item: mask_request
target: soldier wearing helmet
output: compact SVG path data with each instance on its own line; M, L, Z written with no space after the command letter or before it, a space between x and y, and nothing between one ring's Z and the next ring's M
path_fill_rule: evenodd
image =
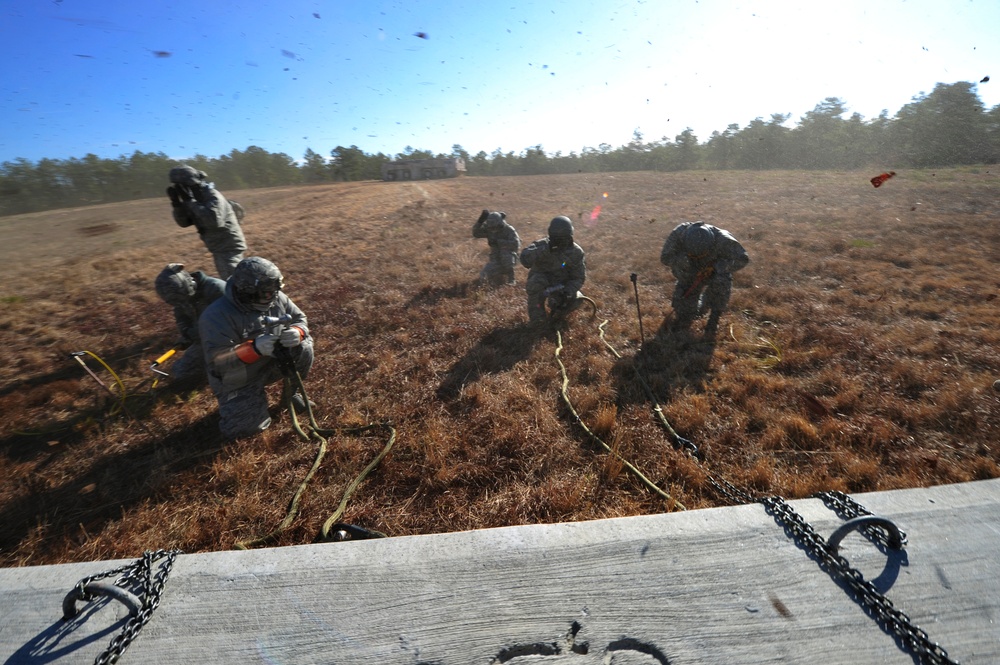
M202 341L210 386L218 399L221 431L226 440L254 434L268 428L270 422L265 386L281 378L281 369L274 357L278 346L287 349L300 376L305 377L313 364L313 341L309 333L306 316L283 291L283 275L273 263L260 257L248 257L239 262L226 284L224 296L207 308L199 320L199 330ZM292 398L294 407L304 411L305 401L297 392Z
M730 299L732 287L732 273L745 267L750 260L744 248L728 231L698 221L681 223L667 237L660 256L661 263L669 267L677 280L672 299L672 306L675 314L674 327L680 329L689 326L694 319L710 312L705 331L710 335L715 333L721 314L727 306Z
M579 291L586 279L585 251L573 240L574 227L570 219L564 216L559 216L552 219L549 225L547 237L535 241L521 252L520 261L530 271L526 283L529 322L536 323L547 320L546 303L552 315L562 316L579 306L581 295Z
M171 202L174 221L181 227L195 226L206 247L212 254L219 276L225 281L242 258L247 246L240 222L243 209L239 204L234 205L208 182L206 173L187 165L181 165L170 170L169 177L172 184L165 190Z
M472 229L473 238L487 238L490 249L490 260L482 269L479 276L480 283L494 286L515 284L514 267L516 266L521 248L521 241L515 229L506 220L506 212L491 212L484 209Z
M175 320L181 337L176 346L186 347L182 356L172 365L171 376L173 381L204 380L206 376L206 371L198 327L198 320L200 316L209 305L224 294L226 282L199 271L191 273L184 270L183 264L170 263L160 273L155 280L155 290L162 300L173 307Z

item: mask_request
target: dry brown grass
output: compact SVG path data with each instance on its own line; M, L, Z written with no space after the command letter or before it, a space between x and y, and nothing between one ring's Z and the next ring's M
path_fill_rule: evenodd
M589 274L584 291L601 305L595 323L578 314L562 337L571 400L587 425L621 455L689 509L717 505L707 471L756 491L801 498L819 490L872 491L998 477L1000 405L991 387L1000 365L998 177L994 172L970 170L901 173L878 191L868 184L869 173L645 173L462 179L413 183L355 183L228 193L248 208L245 228L252 252L274 260L286 275L288 293L307 312L316 340L317 362L306 384L324 428L390 420L400 433L396 447L351 499L344 519L394 536L660 512L669 508L567 418L552 336L534 336L525 327L524 269L516 287L482 291L473 284L487 252L470 227L481 208L504 209L526 243L542 236L552 215L569 214L587 254ZM191 269L212 269L197 235L173 225L165 201L155 200L3 218L0 396L0 550L0 564L10 566L133 557L145 549L176 547L188 552L222 550L274 529L315 456L315 444L300 441L284 416L260 436L225 445L218 439L215 401L208 390L148 393L149 364L175 337L171 314L156 298L151 281L167 261L182 261ZM753 263L736 277L733 299L715 343L664 333L672 280L657 259L663 240L674 224L695 218L730 229L747 247ZM303 498L300 515L277 544L310 543L352 480L386 442L374 434L332 436L327 457ZM114 411L115 402L68 354L88 349L108 361L129 388L132 419ZM706 453L703 464L672 448L633 372L639 366L674 428ZM637 272L645 335L641 346L632 283ZM597 323L606 319L606 338L623 357L613 357L598 336ZM604 208L596 223L588 215L600 196Z

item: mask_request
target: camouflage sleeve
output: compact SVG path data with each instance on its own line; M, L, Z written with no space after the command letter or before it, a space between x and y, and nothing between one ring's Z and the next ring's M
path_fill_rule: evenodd
M242 329L227 312L224 300L218 300L203 312L199 320L199 333L209 373L222 381L227 374L239 368L242 364L235 352L236 347L245 341L242 337Z
M521 241L516 231L512 227L508 226L500 236L498 239L498 246L502 251L519 252L521 248Z
M474 225L472 229L472 236L475 238L487 238L487 230L484 222L477 221Z
M661 251L660 260L663 265L673 268L677 260L682 254L680 240L689 223L682 223L676 227L668 236Z
M199 340L197 319L191 315L192 313L180 307L174 307L174 314L175 321L182 340L187 343L193 342Z
M199 229L208 232L224 228L229 217L235 218L235 213L227 200L220 194L214 190L208 190L199 200L189 201L184 204L190 213L196 218Z
M574 294L581 289L586 279L585 253L579 246L574 244L567 262L567 279L564 285L568 294Z
M530 269L534 266L536 255L539 251L546 249L546 240L539 240L534 242L523 250L520 255L520 261L523 266Z

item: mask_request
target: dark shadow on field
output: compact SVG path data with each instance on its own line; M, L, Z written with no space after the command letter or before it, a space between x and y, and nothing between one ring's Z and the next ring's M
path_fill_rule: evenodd
M457 397L465 385L475 382L484 374L498 373L509 370L517 363L527 359L535 346L544 336L546 329L524 323L512 326L499 328L486 335L464 356L451 367L437 390L437 395L440 399L448 401Z
M411 298L405 307L433 305L444 299L450 299L467 297L473 291L479 287L478 279L467 282L459 283L455 283L448 287L438 286L425 286L415 295Z
M98 349L88 349L108 364L115 372L121 374L139 356L150 356L146 366L150 365L155 358L170 348L170 344L160 337L143 339L108 352ZM82 376L89 381L94 381L70 354L65 354L63 364L58 368L44 374L27 377L0 387L0 398L26 388L34 388L61 381L76 379ZM97 373L107 379L106 383L113 381L93 358L87 355L80 356ZM93 387L102 390L95 381Z
M73 362L75 377L67 373L63 382L23 382L18 388L27 392L28 403L39 404L31 410L38 413L37 421L28 426L11 431L0 439L0 450L11 459L23 462L36 461L35 471L42 470L65 451L94 436L105 437L111 428L124 426L144 431L152 437L165 436L169 433L152 415L157 403L179 397L183 400L186 393L209 390L207 378L172 381L166 377L158 377L151 372L138 381L132 380L123 369L112 367L125 384L125 400L121 401L115 381L92 357L88 365L104 385L112 389L114 394L101 385L78 364ZM50 401L67 392L93 395L88 407L48 408ZM4 397L0 397L0 408L4 407Z
M717 344L715 335L703 331L704 321L697 321L689 328L673 329L669 315L653 336L646 339L638 353L631 357L624 357L616 362L612 372L615 381L618 405L650 403L651 399L646 387L652 392L652 397L661 406L668 402L673 391L686 387L692 387L701 392Z
M125 447L108 437L106 453L93 459L93 464L80 470L79 474L66 478L59 484L49 486L40 480L11 502L0 507L0 551L11 552L33 531L41 526L42 539L56 543L88 533L98 533L109 522L120 520L123 512L151 498L158 502L165 495L169 496L171 480L181 473L205 462L222 450L223 443L218 430L218 416L213 414L161 437L151 437L142 444ZM0 441L0 446L10 446L10 439Z

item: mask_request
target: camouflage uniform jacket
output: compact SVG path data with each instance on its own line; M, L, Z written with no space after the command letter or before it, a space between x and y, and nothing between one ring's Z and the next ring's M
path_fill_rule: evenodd
M205 185L196 188L196 200L190 200L173 207L173 216L177 224L182 227L195 226L208 250L213 253L222 252L245 252L247 247L243 232L233 207L223 195L212 187Z
M242 305L236 300L231 281L227 282L224 296L218 299L207 308L199 319L199 330L208 370L209 383L216 395L222 395L263 379L274 371L274 357L263 356L254 362L247 363L237 357L235 349L243 342L263 334L278 331L265 327L264 316L279 317L285 314L291 314L291 321L284 325L297 327L303 331L302 345L312 345L306 317L285 293L279 291L268 311L264 312Z
M481 223L476 223L471 231L474 238L487 238L490 249L491 261L500 262L504 254L511 254L516 255L521 249L521 241L517 232L508 222L502 220L500 225L494 228L487 228L485 220Z
M748 264L749 258L743 246L728 231L700 222L686 222L679 225L669 234L662 249L660 259L661 263L670 268L677 279L682 280L692 279L704 268L713 267L716 274L726 275L741 269ZM683 238L688 229L696 224L700 224L714 234L715 240L713 247L705 256L692 260L683 248Z
M529 290L562 284L568 294L575 295L582 287L586 278L585 254L582 248L574 242L572 246L553 251L550 247L550 239L546 237L535 241L522 251L520 258L521 264L530 270L526 286Z
M211 303L224 295L226 282L201 271L195 271L190 274L195 281L196 289L194 295L186 305L174 307L174 316L183 341L190 344L200 341L198 326L198 320L200 316Z

